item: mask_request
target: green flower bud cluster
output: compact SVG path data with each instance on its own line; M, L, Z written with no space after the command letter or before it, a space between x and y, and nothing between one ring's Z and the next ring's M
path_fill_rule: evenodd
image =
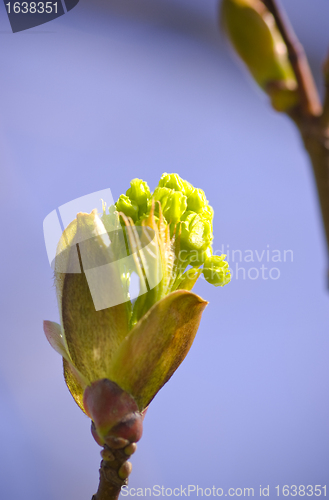
M152 195L146 182L135 178L126 193L120 196L115 206L107 207L104 201L102 217L96 208L89 213L79 212L76 217L64 230L57 247L55 263L55 281L61 324L50 321L44 321L44 331L51 345L63 358L64 375L66 383L76 403L92 420L92 434L98 444L105 447L103 457L116 457L115 452L122 449L121 455L130 455L136 448L135 443L142 437L142 424L146 409L157 393L170 378L188 353L197 331L207 301L190 292L202 272L207 282L221 287L230 281L230 272L224 256L212 256L213 231L212 226L213 212L202 190L194 187L176 174L164 174ZM130 467L125 460L117 471L119 478L124 479L129 475ZM131 292L131 278L135 272L139 278L139 293Z
M139 179L133 179L130 186L125 195L120 196L116 204L116 209L132 219L136 225L142 225L148 218L153 210L156 219L159 224L160 212L164 224L169 227L171 237L175 237L176 249L179 244L179 252L176 252L176 274L171 290L175 289L182 283L186 284L186 276L184 272L189 264L196 269L207 261L208 267L203 270L205 279L216 286L222 286L230 281L230 274L227 263L223 261L224 256L219 259L215 257L210 261L212 253L213 228L212 224L214 212L207 199L203 190L195 187L175 173L170 174L164 173L153 193L151 193L147 183ZM210 277L210 269L212 274L218 272Z

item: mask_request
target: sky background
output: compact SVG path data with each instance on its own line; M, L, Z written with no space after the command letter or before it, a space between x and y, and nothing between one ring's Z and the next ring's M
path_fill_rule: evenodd
M253 487L259 497L259 486L270 486L270 498L276 498L276 485L326 485L329 495L329 334L329 316L325 245L312 173L295 127L285 116L272 111L267 100L234 58L216 24L218 4L213 0L82 0L72 11L53 22L12 35L3 2L0 6L1 70L0 125L2 244L0 248L1 268L0 428L0 497L9 500L90 500L98 485L99 448L90 435L90 423L76 405L64 384L60 357L47 343L41 326L44 319L59 321L52 272L47 259L42 228L43 219L58 206L92 192L110 188L115 199L127 190L132 177L143 178L153 190L163 172L176 172L204 191L214 210L214 251L230 250L230 264L235 274L230 285L217 289L200 280L194 290L209 302L192 349L180 368L153 401L144 423L144 435L134 456L130 487L187 486L234 488ZM309 57L318 82L321 86L321 64L329 44L329 4L327 0L284 0L284 5ZM292 250L286 262L272 262L273 250ZM243 262L247 250L253 250L254 262ZM236 278L236 265L245 270L245 279L241 270ZM264 264L267 270L263 280L260 269Z

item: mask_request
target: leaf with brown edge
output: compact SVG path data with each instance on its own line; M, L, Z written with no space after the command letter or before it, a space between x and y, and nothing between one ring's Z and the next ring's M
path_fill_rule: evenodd
M188 291L178 290L170 294L154 305L141 319L121 344L112 361L109 378L114 381L123 389L131 394L137 402L140 410L144 409L173 374L188 353L196 334L201 318L202 313L208 303L198 296Z
M63 357L63 362L64 378L67 386L72 396L77 404L84 413L86 413L84 408L83 401L83 397L84 391L87 385L87 384L83 382L74 366L70 363Z

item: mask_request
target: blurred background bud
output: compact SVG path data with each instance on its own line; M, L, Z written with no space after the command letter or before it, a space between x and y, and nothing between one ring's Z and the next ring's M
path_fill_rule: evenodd
M288 58L287 48L277 27L273 16L261 0L223 0L221 6L221 16L224 27L235 51L244 62L257 84L270 96L273 107L279 111L284 111L298 105L297 82L292 67Z

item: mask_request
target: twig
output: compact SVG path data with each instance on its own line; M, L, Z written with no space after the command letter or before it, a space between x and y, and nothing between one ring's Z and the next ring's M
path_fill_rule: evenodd
M287 47L289 59L291 63L298 83L301 105L287 113L294 121L298 127L302 137L304 145L311 159L320 205L327 243L328 255L329 257L329 56L324 66L326 93L323 109L320 100L314 81L304 50L287 18L283 13L276 0L262 0L273 16L280 32ZM329 284L329 272L328 274L328 286Z
M328 56L324 64L323 69L325 88L325 95L323 107L323 112L321 118L321 123L324 128L329 128L329 53Z
M133 443L124 449L111 449L106 444L101 454L103 458L100 469L100 479L97 493L93 495L92 500L117 500L119 496L122 486L127 485L128 483L128 477L131 471L131 464L127 460L132 453L136 450L136 444Z
M273 16L280 32L287 47L289 59L293 68L297 80L301 103L301 111L304 116L319 116L322 111L322 107L318 93L304 50L288 20L279 6L276 0L262 0Z
M319 199L323 222L326 237L328 254L329 257L329 127L324 128L321 123L321 118L315 118L317 119L303 120L297 120L297 124L302 136L305 148L310 156ZM329 270L328 272L328 287L329 289ZM328 270L329 268L329 258L328 260Z

